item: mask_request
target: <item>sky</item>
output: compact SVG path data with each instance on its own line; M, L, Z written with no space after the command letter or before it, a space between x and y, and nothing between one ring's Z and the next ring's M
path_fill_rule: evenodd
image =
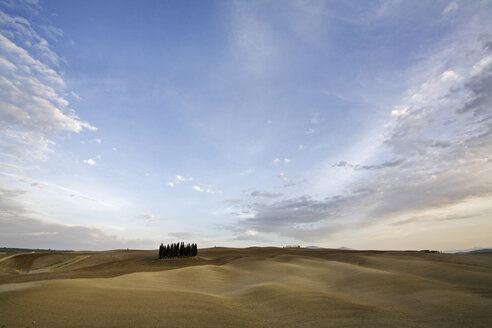
M162 242L197 242L199 247L226 246L233 247L294 245L364 249L427 249L450 250L492 246L492 19L492 3L486 1L98 1L1 0L0 5L0 246L56 249L97 250L124 248L154 249Z

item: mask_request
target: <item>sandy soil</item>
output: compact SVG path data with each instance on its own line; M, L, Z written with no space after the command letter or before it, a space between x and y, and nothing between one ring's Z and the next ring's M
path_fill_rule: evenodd
M214 248L200 250L197 258L162 260L156 260L157 251L123 251L20 254L0 261L0 326L11 327L492 327L492 255L450 254L433 254L417 252L390 252L255 248L241 249Z

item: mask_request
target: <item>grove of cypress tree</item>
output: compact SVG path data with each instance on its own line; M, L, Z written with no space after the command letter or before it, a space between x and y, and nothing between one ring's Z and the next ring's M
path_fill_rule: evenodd
M171 243L164 246L162 242L159 248L159 259L165 258L184 257L197 256L198 251L196 243L189 243L185 244L184 242L179 242L175 243Z

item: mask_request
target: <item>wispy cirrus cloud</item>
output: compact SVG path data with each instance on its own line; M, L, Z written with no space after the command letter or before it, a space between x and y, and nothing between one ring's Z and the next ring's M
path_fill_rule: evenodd
M234 2L232 6L231 29L232 33L231 38L231 46L234 57L240 61L240 66L245 74L254 78L261 78L268 75L274 68L277 64L280 55L278 40L274 34L274 29L270 26L270 22L262 16L255 3L250 3Z
M490 204L492 177L492 111L492 50L488 45L492 38L485 31L491 26L480 13L464 30L458 31L449 38L455 41L445 40L436 47L436 51L407 72L413 85L389 114L389 120L382 130L383 140L371 158L389 158L380 162L353 164L343 160L333 165L333 170L348 168L361 172L362 176L346 185L342 194L324 197L307 194L271 202L257 201L248 203L249 216L238 221L239 235L249 230L280 235L307 241L320 241L330 235L349 229L356 229L376 224L402 225L451 220L472 220L492 211ZM278 177L286 182L287 177L283 174ZM462 57L463 49L467 49L468 55ZM464 204L458 212L456 204Z

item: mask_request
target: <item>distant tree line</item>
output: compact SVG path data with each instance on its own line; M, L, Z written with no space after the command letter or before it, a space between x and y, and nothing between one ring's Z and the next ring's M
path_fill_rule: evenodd
M165 246L161 243L159 250L159 259L165 258L184 257L196 256L198 252L197 244L191 244L189 243L185 245L185 242L179 243L172 243Z

